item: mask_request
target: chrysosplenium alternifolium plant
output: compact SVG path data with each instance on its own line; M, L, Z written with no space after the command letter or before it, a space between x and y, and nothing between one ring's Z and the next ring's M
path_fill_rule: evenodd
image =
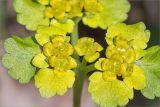
M156 97L160 97L160 45L154 46L146 50L150 35L150 31L146 29L146 27L142 21L135 24L127 25L123 22L127 17L127 13L131 7L127 0L33 0L13 0L14 9L17 13L17 21L26 27L27 30L36 31L35 36L30 36L26 38L22 38L15 36L6 40L4 44L6 52L3 58L3 64L8 70L9 75L23 84L28 83L34 76L35 85L39 90L42 97L49 98L58 95L63 95L67 92L68 88L72 88L74 85L74 107L80 107L80 100L84 79L89 72L93 72L89 78L89 85L88 90L94 102L98 104L102 107L108 107L125 106L129 100L133 99L134 94L134 90L140 90L145 97L152 99ZM92 28L100 27L102 29L107 30L104 38L106 41L107 48L105 49L91 37L85 37L79 38L78 31L78 23L82 20L83 24L87 25ZM105 51L105 56L103 59L100 55L100 51ZM36 73L36 67L38 70Z

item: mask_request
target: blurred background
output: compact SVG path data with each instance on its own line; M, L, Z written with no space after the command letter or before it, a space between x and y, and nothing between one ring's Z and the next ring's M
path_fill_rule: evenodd
M34 81L32 80L29 84L25 85L22 85L17 82L9 77L6 70L2 65L0 61L0 107L72 107L72 90L69 90L68 93L63 96L57 96L47 100L40 97L38 90L34 87ZM160 43L160 0L130 0L131 6L131 10L130 10L128 18L126 22L128 24L132 24L137 22L142 21L146 24L147 28L151 31L151 38L149 43L149 47ZM26 30L25 27L17 23L16 18L16 14L14 11L12 4L12 0L0 0L0 60L1 60L3 53L4 55L3 42L4 40L14 34L23 37L32 35L36 32L31 32ZM136 91L134 99L130 101L130 103L126 106L129 107L160 107L160 99L157 98L153 100L149 100L143 97L140 92ZM105 47L106 47L106 43L104 39L104 38L106 31L99 29L92 29L80 23L80 25L79 32L81 36L90 36L96 39L96 41L100 43ZM86 81L84 87L82 98L82 107L99 107L91 101L91 98L87 91L88 81L86 77Z

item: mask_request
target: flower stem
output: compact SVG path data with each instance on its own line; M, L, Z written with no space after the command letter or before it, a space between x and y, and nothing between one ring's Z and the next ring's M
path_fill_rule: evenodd
M75 24L73 32L71 34L71 44L74 46L76 43L79 37L78 30L78 24L81 19L82 18L75 18L74 21ZM77 53L75 52L74 51L73 56L77 61L78 63L79 61L79 57Z
M81 99L81 95L84 81L86 74L85 69L86 63L84 59L82 62L81 62L79 57L77 53L75 52L74 51L73 57L76 61L77 62L77 66L74 70L76 74L76 77L73 89L73 107L80 107ZM75 25L74 29L71 35L71 44L74 46L76 43L79 37L78 30L78 24L81 19L80 18L76 18L75 20L74 18Z
M73 32L71 34L71 44L74 45L75 45L79 37L78 30L78 24L81 19L82 18L76 18L74 19L73 19L75 24Z
M74 104L73 102L73 107L80 107L81 103L81 98L84 81L87 73L85 70L85 65L81 64L79 64L78 68L78 72L76 72L76 78L73 89L73 98Z
M85 78L86 77L87 73L92 71L95 70L94 65L92 64L87 66L87 63L83 57L83 59L81 62L80 59L77 53L75 52L74 51L73 57L76 61L77 62L77 66L74 70L76 74L76 77L73 89L73 107L80 107L81 103L81 96L84 82ZM74 29L71 35L71 44L74 46L76 43L79 37L78 30L78 24L81 19L80 18L76 18L75 20L74 18L75 25Z
M95 69L94 64L90 64L92 65L87 65L86 68L86 72L88 73L96 70L96 67Z

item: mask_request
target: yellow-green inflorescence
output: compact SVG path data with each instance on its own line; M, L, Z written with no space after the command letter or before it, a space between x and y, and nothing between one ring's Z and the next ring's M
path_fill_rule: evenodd
M67 90L67 89L72 87L75 80L75 74L71 69L75 68L77 65L76 61L70 56L73 54L73 50L74 50L72 46L69 42L69 39L71 38L64 36L66 37L59 35L55 35L53 36L52 36L51 40L47 42L43 45L43 53L39 54L35 56L32 62L36 67L40 68L40 69L36 75L35 78L35 84L38 89L39 87L39 90L42 96L47 98L53 96L57 94L59 95L63 95Z
M144 50L147 46L147 42L149 41L150 33L147 29L146 31L145 25L141 22L136 24L131 25L127 25L123 23L115 24L108 28L106 36L106 40L108 44L108 46L106 50L106 58L100 58L95 64L95 68L103 72L96 72L91 75L90 80L89 91L92 95L93 100L97 103L101 105L103 107L114 107L118 105L123 106L127 104L128 100L133 98L133 88L137 90L140 90L145 88L146 84L146 79L144 74L144 70L139 66L135 62L145 55L145 50ZM111 93L116 96L112 97ZM124 98L124 100L120 100ZM117 92L119 91L120 93Z
M74 27L74 23L73 19L76 18L82 18L83 23L93 28L99 27L103 29L105 29L110 25L120 22L124 21L127 17L127 12L129 11L130 7L129 1L125 0L85 0L37 0L41 5L45 6L44 13L43 12L44 17L51 20L51 26L49 27L55 27L53 28L60 27L61 27L61 28L56 30L65 30L65 33L70 33L72 32ZM68 25L67 29L63 27L64 23L67 27Z

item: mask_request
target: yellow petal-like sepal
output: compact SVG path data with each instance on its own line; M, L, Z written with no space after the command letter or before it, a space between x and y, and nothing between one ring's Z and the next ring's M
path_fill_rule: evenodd
M136 65L134 65L133 72L130 76L124 78L124 81L129 87L134 88L137 90L139 90L144 89L144 88L146 85L146 81L144 73L144 70L138 66Z
M103 71L102 66L102 62L106 59L104 58L100 58L95 64L95 68L99 70Z
M51 42L49 42L45 44L44 43L43 50L44 55L48 57L52 55L53 54L52 50L53 52L53 47Z
M68 57L58 57L53 56L49 57L49 62L52 67L59 68L68 69L66 70L71 69L72 69L76 67L77 65L76 61L71 57L70 56Z
M45 17L49 18L53 18L54 17L53 10L51 7L46 7L44 14L45 14Z
M84 57L87 62L91 63L98 59L100 57L100 53L98 52L96 52L96 53L91 56L92 55L85 55Z
M40 68L44 68L49 67L48 63L44 60L46 60L46 58L43 54L39 54L37 55L33 58L32 63L33 65Z

